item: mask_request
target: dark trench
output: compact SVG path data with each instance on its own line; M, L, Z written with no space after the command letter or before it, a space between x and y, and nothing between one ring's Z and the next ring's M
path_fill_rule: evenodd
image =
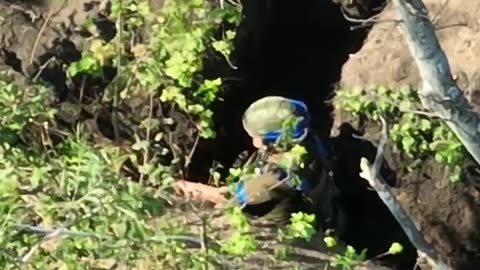
M211 167L213 161L218 161L227 168L233 163L239 153L246 149L252 150L251 140L244 131L241 122L242 114L249 104L263 96L278 95L301 100L307 104L312 114L312 126L321 137L332 145L340 165L337 169L336 180L347 206L347 214L349 218L348 232L343 240L358 250L368 249L367 257L371 258L387 251L392 242L400 242L405 248L401 255L383 257L382 262L398 269L413 269L416 261L416 251L397 222L375 192L369 189L366 182L358 176L360 157L366 157L373 160L377 149L372 144L352 138L353 129L346 124L341 130L341 134L335 138L329 138L333 120L331 116L332 108L325 102L332 97L335 85L340 79L342 65L347 61L350 54L359 50L369 30L367 27L351 30L352 23L345 19L339 6L331 1L309 0L296 2L272 0L244 0L244 18L237 34L236 50L233 60L238 69L225 79L227 87L223 100L214 107L217 139L209 142L202 142L197 149L191 169Z

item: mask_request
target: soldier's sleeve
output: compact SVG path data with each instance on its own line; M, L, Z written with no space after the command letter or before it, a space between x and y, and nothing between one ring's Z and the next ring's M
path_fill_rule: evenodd
M281 200L286 198L290 196L295 192L290 186L283 182L282 183L281 174L270 171L268 171L261 174L254 176L249 179L239 182L238 185L237 190L240 190L239 194L241 203L245 203L249 205L254 205L264 203L268 201L277 200Z

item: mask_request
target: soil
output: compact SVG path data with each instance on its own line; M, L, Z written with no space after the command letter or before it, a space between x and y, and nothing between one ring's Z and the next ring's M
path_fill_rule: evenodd
M350 87L354 86L365 87L373 85L387 85L393 88L404 85L411 85L418 88L421 82L417 68L407 48L405 38L402 34L402 27L396 20L396 15L390 3L377 19L378 23L374 25L361 49L350 57L343 67L342 72L341 87ZM480 3L457 0L441 1L423 0L436 27L436 33L440 43L448 58L452 73L457 80L457 82L474 104L479 105L478 98L478 90L480 90L480 70L475 61L480 55L480 21L476 15L480 8Z
M328 248L322 240L324 235L320 233L314 235L310 241L298 240L288 244L284 243L280 243L276 240L277 236L278 225L270 223L264 220L253 220L251 223L253 236L259 245L259 250L254 253L247 256L241 260L236 260L233 258L226 258L217 269L223 269L227 270L234 269L249 270L272 269L293 269L293 267L299 267L298 269L310 270L319 269L334 269L328 266L330 254L334 253L338 254L344 252L345 244L339 243L335 248ZM201 203L189 201L179 198L173 200L173 205L167 206L168 208L166 216L153 221L159 229L166 228L171 228L172 224L177 226L180 224L187 226L192 235L205 235L207 239L226 239L236 230L225 216L222 209L217 209ZM364 265L355 267L354 270L389 270L396 269L385 266L381 266L371 261ZM274 256L284 248L288 249L286 257L282 257ZM198 248L200 244L196 243L191 245L186 246L190 248ZM206 217L208 221L208 225L202 222ZM210 248L215 250L216 246L212 244Z
M392 242L402 242L406 251L399 256L385 258L384 262L397 269L412 269L417 255L402 230L377 196L358 175L359 159L364 156L372 159L376 150L372 144L353 139L351 135L355 128L373 135L377 132L372 126L358 125L355 119L335 110L327 101L332 97L335 83L340 82L342 86L359 86L373 84L399 85L407 82L418 83L418 75L398 31L391 31L392 23L378 23L369 34L369 27L361 27L354 31L349 29L359 24L346 20L339 6L351 17L364 18L373 15L382 1L373 0L341 1L318 1L310 0L298 2L271 0L243 0L245 17L237 35L236 51L232 61L239 68L231 71L226 63L211 63L205 67L209 76L222 76L227 83L222 102L214 105L218 138L210 141L200 141L192 161L190 177L203 182L214 159L228 167L242 150L251 148L250 140L241 127L241 113L252 101L267 95L280 95L304 100L311 110L314 127L325 140L329 139L333 124L337 133L331 141L339 156L338 181L349 207L350 231L345 241L359 249L368 248L370 258L387 250ZM54 84L59 106L78 102L80 89L87 89L92 104L116 73L108 69L105 81L91 80L87 82L68 81L63 66L79 59L86 45L86 38L96 32L108 40L115 35L114 24L105 19L101 11L109 1L102 0L55 1L55 6L33 1L0 0L0 68L7 66L15 69L20 80L28 81L37 77ZM476 269L480 265L478 191L465 184L454 187L438 188L435 180L442 179L441 169L431 161L421 171L405 174L405 160L390 154L388 161L390 165L391 185L396 187L401 202L429 240L456 269ZM479 21L475 17L480 5L472 1L450 0L444 12L438 18L438 25L466 22L468 26L446 27L438 32L460 82L471 93L480 88L480 75L472 60L480 51ZM308 247L317 251L303 249L295 259L288 259L301 263L301 269L323 269L325 262L325 251L320 236ZM82 114L73 115L60 111L62 124L72 124L78 121L93 122L94 132L101 137L111 139L111 125L106 121L99 121L87 108ZM265 240L264 247L270 247L252 257L248 264L228 269L292 269L291 261L268 263L265 258L272 254L272 242ZM169 213L195 228L194 222L197 218L193 211L174 208ZM188 134L178 139L187 144L193 143L187 127L180 127L179 131ZM87 31L81 27L89 17L94 18L95 26ZM261 226L255 224L255 234L261 235ZM131 102L142 108L142 102L140 98ZM160 7L163 1L151 0L154 6ZM267 233L273 239L275 230ZM213 212L209 208L199 212ZM219 225L218 231L226 233ZM382 13L381 18L391 13Z
M390 153L385 156L398 180L396 187L398 199L426 238L455 269L477 269L480 264L480 199L478 185L478 176L468 173L462 183L454 186L446 183L445 169L431 160L426 160L421 169L411 172L405 170L405 159L398 155ZM381 13L361 49L350 57L343 67L339 89L353 87L368 87L374 85L382 85L394 89L403 85L409 85L415 88L420 87L420 79L418 71L408 49L399 24L394 22L395 12L390 5ZM424 0L437 27L437 35L450 63L452 72L457 79L458 83L472 103L478 110L478 97L480 93L480 72L475 60L480 57L480 22L477 15L480 10L480 3L457 0L444 1ZM373 123L364 124L337 110L335 114L335 126L348 121L368 137L378 139L378 126ZM477 166L472 161L465 165L466 171L476 170Z

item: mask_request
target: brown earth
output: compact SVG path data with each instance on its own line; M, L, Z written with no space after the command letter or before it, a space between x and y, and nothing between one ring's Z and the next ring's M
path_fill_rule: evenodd
M88 16L95 16L99 11L101 2L97 1L81 0L77 1L56 1L51 5L41 5L31 1L0 1L0 47L0 63L8 65L28 78L45 80L53 84L60 100L64 99L69 89L63 66L77 60L82 56L80 52L86 45L85 31L80 28L87 20ZM89 31L99 32L100 27L94 27Z
M393 88L407 84L417 88L420 83L420 77L416 66L410 54L400 25L396 20L396 15L390 3L385 10L376 18L378 22L373 27L360 51L352 55L343 67L340 87L350 87L354 86L365 87L373 85L387 85ZM475 1L449 0L445 1L423 0L430 12L430 17L437 29L436 33L441 45L448 57L452 72L460 87L466 91L468 97L476 96L475 91L480 89L480 69L475 60L480 57L480 20L477 15L480 10L480 3ZM475 98L474 104L480 104Z
M461 184L454 186L446 183L445 169L431 160L426 160L420 170L409 172L405 169L405 161L399 155L388 153L387 159L398 179L396 190L399 200L426 238L455 269L480 269L480 198L478 177L468 174ZM415 87L420 87L420 76L409 51L399 24L395 22L395 14L390 4L378 17L363 46L357 53L353 54L343 67L339 88L360 87L366 88L375 85L383 85L394 89L399 86L408 85ZM478 98L480 91L480 67L476 61L480 58L480 21L477 16L480 11L480 3L476 1L451 0L447 1L424 0L436 25L438 38L449 60L452 72L457 79L459 86L464 89L467 96L474 105L480 105ZM371 123L363 124L336 108L335 117L335 127L347 121L365 133L367 138L378 140L379 126ZM465 165L469 172L474 168L473 162Z
M273 269L277 270L284 269L294 269L294 267L298 267L303 270L326 269L338 269L329 266L331 254L342 254L345 250L345 244L339 243L335 248L328 248L322 240L324 235L320 233L316 234L310 241L298 240L290 242L279 243L276 239L277 235L278 226L263 220L253 220L251 223L252 228L251 232L259 245L259 250L240 260L235 260L235 258L225 258L217 269L259 270L264 269ZM193 235L205 235L207 239L227 239L235 230L221 208L216 208L196 202L188 201L181 199L176 199L165 216L154 221L158 229L181 225L187 226ZM364 265L355 266L353 270L391 270L393 269L385 266L380 266L368 260ZM274 254L288 247L287 256L282 258ZM198 243L190 246L192 248L199 248ZM210 244L211 249L215 248L215 243ZM208 224L202 222L206 218Z

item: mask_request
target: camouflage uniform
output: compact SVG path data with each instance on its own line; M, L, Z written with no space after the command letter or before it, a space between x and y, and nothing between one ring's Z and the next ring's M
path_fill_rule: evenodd
M279 223L287 223L292 213L302 211L316 214L317 226L323 230L334 229L338 235L343 233L345 222L343 215L342 204L339 200L339 192L333 180L332 168L328 151L319 139L308 126L308 112L304 105L299 108L298 104L290 105L286 103L294 101L279 97L267 97L251 105L244 114L247 115L255 110L266 110L260 113L265 117L255 115L249 119L244 116L244 127L251 136L263 136L271 130L278 130L279 124L275 125L276 112L286 108L277 119L283 120L288 114L306 120L303 132L298 132L293 138L294 143L303 146L308 152L302 157L303 167L296 164L287 168L282 164L281 160L288 152L276 152L278 158L274 161L268 160L272 155L272 150L259 149L248 158L244 152L235 163L233 167L252 168L242 180L237 183L237 198L240 204L245 204L245 212L253 216L258 216ZM270 106L270 110L263 108L257 109L262 106ZM301 183L294 183L296 178ZM256 122L252 124L249 120ZM275 109L282 106L282 109ZM262 122L267 124L262 126Z

